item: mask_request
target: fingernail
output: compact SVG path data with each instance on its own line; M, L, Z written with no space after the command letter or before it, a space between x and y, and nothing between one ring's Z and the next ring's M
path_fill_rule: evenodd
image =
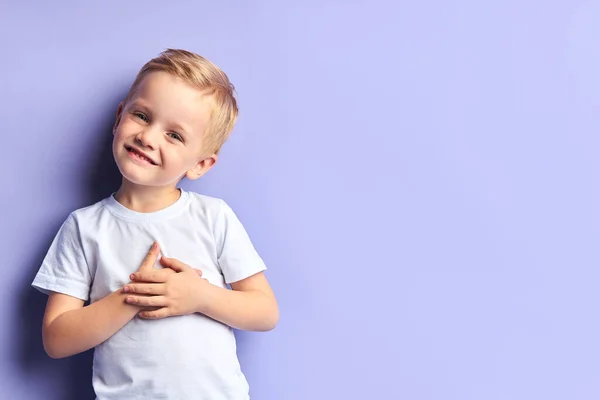
M154 242L152 245L151 250L156 250L157 246L157 242Z
M134 280L135 279L135 275L133 274L130 275L130 280Z
M123 289L123 292L129 292L129 289L126 285Z

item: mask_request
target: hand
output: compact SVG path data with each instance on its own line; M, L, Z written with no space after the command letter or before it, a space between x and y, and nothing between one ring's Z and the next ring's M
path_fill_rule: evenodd
M157 242L153 242L153 243L149 251L146 255L139 267L137 272L152 271L160 253L160 247ZM147 308L147 310L154 310L157 308ZM170 273L175 273L175 272L169 269ZM132 275L134 274L130 275L130 279L134 276Z
M152 246L144 259L138 268L137 273L154 271L157 272L156 276L159 282L164 282L169 275L176 274L176 271L170 268L156 269L154 267L160 253L160 246L158 242L153 242ZM139 304L140 307L145 309L145 311L152 311L160 309L160 307L145 307L141 304ZM194 269L199 276L202 276L202 271L198 269ZM130 278L132 282L135 275L131 273ZM128 290L123 289L124 293ZM139 279L137 280L143 282L143 280ZM136 303L128 303L133 305Z
M178 260L166 257L162 257L159 262L166 268L161 270L142 268L135 273L131 275L131 280L135 282L127 285L122 289L125 293L132 293L126 299L126 303L143 307L151 307L155 310L139 312L140 318L155 319L178 315L184 315L202 311L208 302L207 292L209 292L211 285L207 280L201 277L201 272L192 268Z
M161 271L160 276L164 278L159 282L164 282L167 276L176 273L175 269L170 268L166 268L158 270L154 268L154 266L160 252L160 247L157 242L153 242L153 244L150 250L147 254L137 271L137 273L145 272L150 271ZM192 269L200 276L202 276L202 271L198 269ZM134 280L135 273L130 275L130 280ZM139 281L144 281L140 279L136 279Z

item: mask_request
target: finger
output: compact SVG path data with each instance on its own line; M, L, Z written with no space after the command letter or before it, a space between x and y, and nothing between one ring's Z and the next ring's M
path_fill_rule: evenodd
M151 283L164 283L172 272L166 269L160 270L150 269L152 270L142 270L130 275L130 279L133 281Z
M159 244L155 241L156 242L153 242L152 246L142 262L138 270L145 270L152 269L157 259L160 252L160 248Z
M135 305L143 307L163 307L167 306L167 298L163 296L146 296L130 295L132 296L127 296L125 301L129 304Z
M165 294L165 285L161 283L139 283L137 284L129 284L123 287L123 292L130 293L142 294L153 295L161 295Z
M173 258L161 257L160 262L163 266L170 268L177 272L182 272L190 268L192 268L178 260Z
M161 307L138 307L142 310L147 311L152 311L157 310L163 308Z
M138 314L141 318L146 319L159 319L169 317L170 315L169 309L166 307L164 307L157 310L151 311L143 311Z

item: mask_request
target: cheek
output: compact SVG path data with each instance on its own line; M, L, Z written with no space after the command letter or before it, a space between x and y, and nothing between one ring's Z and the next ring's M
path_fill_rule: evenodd
M180 149L164 149L163 157L168 161L168 168L175 170L185 170L189 169L189 166L195 164L194 160L192 160L190 156Z
M124 135L138 130L135 128L139 125L137 123L127 116L122 116L120 121L117 127L116 128L116 134Z
M124 124L122 120L121 122L113 131L113 135L115 139L116 140L120 140L124 135Z

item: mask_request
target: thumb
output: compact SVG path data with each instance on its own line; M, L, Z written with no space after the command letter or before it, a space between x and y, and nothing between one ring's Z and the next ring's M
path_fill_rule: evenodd
M170 268L176 272L182 272L191 267L188 266L179 260L172 258L168 258L163 256L162 258L161 256L160 263L165 267L166 267Z

